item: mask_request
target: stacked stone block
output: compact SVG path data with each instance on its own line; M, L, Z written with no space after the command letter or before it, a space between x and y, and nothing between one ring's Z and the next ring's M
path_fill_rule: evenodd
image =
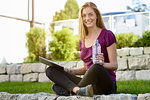
M150 93L141 94L137 95L127 94L120 93L122 94L118 94L102 95L94 95L93 97L77 96L59 96L54 94L44 93L40 92L42 93L30 94L12 94L5 92L0 92L0 100L150 100Z
M59 96L54 94L44 93L28 94L12 94L5 92L0 92L0 100L137 100L137 98L138 98L138 96L129 94L119 94L103 95L94 95L93 97L77 96ZM150 95L148 94L140 94L140 99L138 99L139 100L147 100L145 99L141 99L145 97L150 97Z
M0 71L1 69L0 76L0 82L4 82L11 81L11 82L16 81L21 82L25 81L36 82L36 81L41 82L45 82L50 80L47 78L45 73L46 65L41 63L31 63L29 64L18 64L4 65L0 65Z
M29 63L25 64L18 64L4 65L0 65L0 82L5 82L9 81L14 82L14 81L23 82L29 81L30 82L48 82L50 81L47 77L45 73L45 71L48 66L44 64L40 63ZM65 61L61 62L56 62L56 63L61 65L67 68L76 68L80 66L83 66L83 62L81 61Z
M116 76L117 80L150 80L150 47L141 47L137 48L125 48L119 49L117 50L118 70L116 70ZM11 82L16 81L22 82L26 81L35 82L48 82L49 80L46 76L45 71L48 66L44 64L40 63L26 63L24 64L16 64L4 65L0 65L0 82L4 82L11 81ZM65 61L61 62L55 62L67 68L76 69L74 68L79 68L83 66L83 62L81 61Z
M150 47L141 47L137 48L126 48L118 49L117 51L118 57L117 55L118 63L118 71L117 69L116 74L117 80L150 80L150 73L149 75L150 71Z
M126 48L118 49L117 51L118 57L117 55L118 63L118 70L116 70L116 76L117 80L150 80L150 47L141 47L139 48ZM4 65L0 65L0 82L5 82L9 81L11 82L16 81L23 82L27 81L32 82L47 82L51 81L46 77L45 71L48 66L44 64L40 63L28 63L26 64L16 64ZM119 94L101 95L94 95L94 97L74 96L60 96L53 94L46 93L26 94L12 94L5 92L0 92L0 100L47 100L150 100L150 93L140 94L136 96L137 95L127 94ZM79 68L83 66L83 62L81 61L65 61L61 62L55 62L67 68Z

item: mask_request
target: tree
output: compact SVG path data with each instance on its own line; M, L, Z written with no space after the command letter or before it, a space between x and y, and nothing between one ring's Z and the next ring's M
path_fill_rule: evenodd
M67 19L67 16L63 10L60 10L60 13L56 11L55 14L55 16L53 16L53 21L63 20Z
M141 12L148 11L149 10L146 4L140 4L133 7L133 8L129 6L127 6L127 10L130 10L134 12Z
M78 18L79 10L78 4L77 4L76 0L67 0L66 5L65 3L64 11L68 18L69 19L73 19Z
M55 15L53 17L53 21L63 20L72 19L78 18L79 11L79 7L76 1L77 0L67 0L66 4L65 2L64 10L60 10L60 12L55 12Z
M58 12L56 11L54 16L53 17L53 21L50 25L50 30L51 34L54 33L54 29L55 23L53 23L53 22L61 20L74 19L78 18L79 12L79 7L76 1L77 0L67 0L66 4L65 2L64 10L60 10L60 12Z
M147 6L147 5L140 2L140 0L133 0L133 7L127 6L127 10L130 10L134 12L140 12L149 11L150 10Z

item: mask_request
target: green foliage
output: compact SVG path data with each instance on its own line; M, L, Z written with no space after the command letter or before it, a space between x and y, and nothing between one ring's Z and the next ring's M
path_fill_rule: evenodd
M150 46L150 30L145 31L142 35L143 45L145 47Z
M53 23L50 24L50 31L52 35L54 33L54 29L55 23L54 22L56 21L63 20L74 19L78 18L79 12L79 7L76 1L77 0L67 0L66 4L65 2L64 10L60 10L58 13L56 10L54 17L53 15Z
M80 48L79 43L80 39L79 35L75 35L76 48L77 51L80 51Z
M51 36L54 32L54 28L55 24L52 22L50 25L49 29L50 31Z
M78 18L79 11L79 7L76 1L77 0L67 0L66 4L65 2L64 10L60 10L60 12L55 12L55 16L53 16L53 21L63 20L72 19Z
M146 47L150 46L150 30L145 31L142 35L142 36L134 45L134 46L139 47Z
M75 35L75 39L76 47L76 51L74 52L75 56L74 60L81 60L80 57L80 48L79 43L80 39L79 35Z
M134 4L132 6L128 6L126 7L128 11L129 10L130 10L134 12L140 12L149 11L150 10L148 6L146 6L148 5L143 2L140 1L142 0L135 0L137 1L134 0Z
M26 46L28 49L28 57L26 58L26 62L32 62L39 61L38 57L40 56L45 57L46 53L46 47L45 42L46 36L45 38L46 33L45 33L44 29L37 27L33 27L35 28L31 28L29 32L26 33L27 40L26 45Z
M56 11L55 14L55 16L53 16L53 21L64 20L68 19L64 11L62 10L60 10L60 13Z
M143 42L142 38L140 38L134 43L134 47L143 47Z
M77 4L76 0L67 0L66 5L65 3L64 11L66 15L68 18L69 19L73 19L78 18L79 10L78 4Z
M115 34L115 35L117 42L117 48L128 47L133 47L135 42L139 39L138 35L134 35L133 33L122 33L118 34Z
M74 59L74 52L76 49L76 45L75 40L77 39L73 39L76 37L74 37L72 32L70 32L68 28L65 28L60 31L55 32L52 37L54 38L52 39L54 40L50 41L49 46L49 51L53 52L52 53L52 56L54 60L70 60Z

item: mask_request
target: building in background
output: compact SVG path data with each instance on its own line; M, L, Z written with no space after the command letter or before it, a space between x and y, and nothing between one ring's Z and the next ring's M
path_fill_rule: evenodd
M26 37L25 34L29 31L30 27L30 24L26 22L9 19L0 17L0 40L0 64L3 63L21 63L25 60L23 59L28 56L27 48L25 46L26 41ZM102 15L106 28L111 30L116 34L122 33L126 33L133 32L133 33L138 35L141 36L143 32L147 29L150 29L150 12L138 12L134 13L122 12L113 12L109 13L106 13L102 14ZM79 31L78 24L79 24L78 19L71 19L69 20L57 21L53 23L55 24L54 29L55 32L60 30L64 27L69 27L71 30L75 35L78 34L78 29ZM41 27L46 28L46 32L49 28L49 25L51 24L46 24L39 27ZM47 46L48 48L48 41L52 38L48 37L46 41Z
M106 13L102 14L102 17L105 25L107 29L112 30L115 34L124 33L131 33L131 32L137 35L141 36L143 32L147 29L148 26L149 28L150 22L150 12L133 12L135 13L127 12L109 12L111 13ZM69 27L72 31L74 34L78 34L78 29L79 31L78 24L78 19L69 19L71 20L66 20L58 21L54 22L55 26L54 24L54 30L55 32L60 30L64 27Z

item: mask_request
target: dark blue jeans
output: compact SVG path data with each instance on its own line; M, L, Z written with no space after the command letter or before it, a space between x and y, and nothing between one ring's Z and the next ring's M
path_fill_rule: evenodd
M110 94L116 92L117 86L116 87L116 82L113 81L110 75L104 67L98 64L95 64L89 68L84 75L83 78L78 77L74 75L72 75L64 71L53 66L54 67L48 67L46 70L46 74L48 78L56 84L65 89L71 92L73 89L73 88L77 86L82 87L86 86L90 84L92 84L94 92L94 94Z

